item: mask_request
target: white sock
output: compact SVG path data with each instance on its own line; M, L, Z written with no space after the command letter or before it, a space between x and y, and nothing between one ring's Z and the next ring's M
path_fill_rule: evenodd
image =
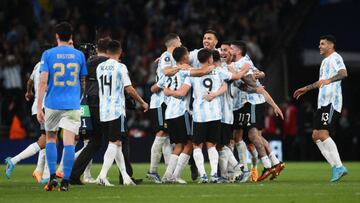
M258 153L255 147L250 151L250 152L252 156L252 160L251 158L252 164L252 168L257 168L258 157Z
M239 141L241 142L236 143L236 147L238 152L239 160L240 163L243 164L244 168L244 171L248 171L247 160L247 150L246 143L243 141Z
M128 179L131 177L127 174L126 169L124 158L122 151L122 147L121 146L117 146L117 149L115 159L117 165L123 178L123 180Z
M117 154L117 145L112 143L109 143L106 151L104 155L104 158L102 168L99 175L100 178L106 178L107 176L108 171L112 165L114 161L115 157Z
M46 156L46 152L44 157L45 161L45 164L43 172L42 179L45 179L50 178L50 174L48 166Z
M228 159L228 167L229 169L229 166L232 171L236 165L238 165L239 162L236 159L232 151L231 150L231 149L226 146L225 145L224 149L227 153Z
M227 177L228 160L228 156L226 150L224 149L220 151L219 152L219 165L222 178L223 177Z
M64 149L63 148L61 160L56 171L58 171L62 172L63 170L63 161L64 155L63 157L64 153Z
M193 151L193 157L196 165L198 169L198 171L200 175L201 176L206 175L206 172L204 166L204 159L202 151L200 148L195 148Z
M273 165L273 166L280 163L280 162L273 151L268 155Z
M91 178L92 177L91 173L92 161L93 161L92 158L86 167L84 171L83 176L87 178Z
M335 143L331 137L330 137L323 141L323 145L326 148L329 153L329 155L334 162L337 168L342 166L342 164L339 153L338 152L337 147Z
M45 153L46 155L45 149L44 149L40 150L40 151L38 155L38 158L37 165L35 170L40 173L44 173L43 172L45 165Z
M177 165L178 159L179 156L175 154L171 154L170 157L166 170L164 174L164 177L168 179L170 179L171 178L174 171Z
M188 164L190 157L188 154L182 153L181 153L178 158L177 164L173 174L174 179L175 178L179 178L181 173L187 164Z
M217 175L218 169L219 157L218 150L217 152L216 147L210 147L208 150L208 155L211 168L211 176L215 175L216 173Z
M261 160L265 168L271 168L270 158L269 160L268 156L263 156L265 157L261 157Z
M149 172L152 173L156 173L157 171L158 166L162 155L162 147L165 141L166 137L160 137L156 136L151 149L151 154L150 167Z
M11 162L14 164L16 164L22 160L32 156L36 154L36 153L40 151L40 149L39 145L35 142L36 143L33 143L27 147L27 148L17 155L15 157L11 158Z
M327 161L331 166L331 167L335 166L335 163L330 156L329 151L325 148L324 143L320 140L316 140L316 142L315 142L318 147L320 151Z
M171 145L169 136L166 136L165 142L164 143L162 147L162 151L164 159L165 165L169 165L168 164L170 160L170 157L172 153L172 145Z
M83 143L83 147L75 153L75 161L77 158L81 153L87 145L89 141L90 140L84 140Z

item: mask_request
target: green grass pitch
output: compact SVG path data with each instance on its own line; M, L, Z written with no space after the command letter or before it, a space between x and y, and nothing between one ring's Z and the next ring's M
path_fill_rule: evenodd
M82 202L86 203L95 202L99 203L108 202L140 202L144 203L155 202L182 202L186 203L193 202L247 202L251 203L260 202L287 202L291 203L300 202L312 203L317 202L360 202L360 162L348 162L344 164L349 169L349 175L342 178L340 182L334 183L329 183L330 175L330 168L326 162L294 162L290 163L286 163L286 167L280 176L274 181L267 180L260 183L226 184L199 184L190 182L190 172L188 168L185 169L182 177L190 183L186 185L161 185L150 183L146 180L143 184L136 186L128 186L126 187L118 185L112 188L95 185L75 186L71 186L69 192L47 192L43 191L43 187L35 182L31 175L35 165L17 165L10 180L6 179L4 173L4 165L0 165L1 169L0 188L0 203L8 203L15 202L19 203L36 202L36 203L49 202L73 203ZM136 179L137 178L143 178L148 168L148 164L133 164ZM118 184L118 172L114 163L108 175L112 184ZM100 170L101 165L93 165L92 174L95 179ZM159 170L161 175L164 171L164 165L161 165ZM206 170L209 171L209 165Z

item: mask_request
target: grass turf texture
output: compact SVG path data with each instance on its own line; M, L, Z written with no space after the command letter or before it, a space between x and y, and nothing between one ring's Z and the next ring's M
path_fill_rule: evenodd
M252 203L259 202L308 202L312 203L317 202L360 202L360 162L349 162L344 164L349 171L349 175L344 177L337 183L330 183L330 167L324 162L305 163L299 162L297 163L286 163L286 167L279 177L274 181L267 180L260 183L226 184L200 184L190 181L190 171L188 167L184 170L183 177L190 184L184 185L158 184L150 183L144 177L149 165L147 164L133 164L136 179L137 178L144 178L144 183L137 186L122 186L118 185L118 172L114 164L108 174L111 183L116 184L116 187L104 187L93 184L89 184L85 186L71 186L69 192L47 192L43 191L43 187L35 182L31 175L35 167L34 165L17 165L10 180L6 180L4 172L4 165L1 165L0 192L0 202L4 203L19 202L62 202L60 203L91 202L172 202L234 202L247 201ZM94 179L100 171L101 165L95 164L92 170ZM164 165L161 165L159 169L161 176L164 171ZM207 172L210 168L207 164Z

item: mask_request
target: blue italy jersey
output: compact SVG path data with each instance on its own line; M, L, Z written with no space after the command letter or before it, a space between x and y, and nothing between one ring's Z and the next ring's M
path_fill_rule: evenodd
M61 110L67 110L80 109L80 78L87 75L87 71L85 58L84 54L80 51L69 46L58 46L51 49L45 51L42 55L40 68L40 72L49 72L48 83L48 87L47 92L45 98L45 107L52 109Z

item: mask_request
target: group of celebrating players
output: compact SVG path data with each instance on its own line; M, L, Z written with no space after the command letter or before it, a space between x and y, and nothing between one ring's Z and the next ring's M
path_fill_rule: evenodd
M189 163L193 180L199 179L199 183L223 183L257 181L276 178L286 165L278 159L260 132L264 126L265 102L274 108L275 114L283 119L283 115L280 109L258 80L266 75L256 68L247 54L246 43L242 41L222 42L217 50L218 38L217 33L212 30L205 31L203 37L203 48L189 52L181 43L180 37L172 32L163 39L167 50L157 59L156 82L151 88L152 95L149 106L132 86L126 65L118 61L122 53L121 43L108 37L99 39L97 45L97 55L85 61L84 54L72 47L72 27L65 22L56 25L56 37L58 46L44 52L41 61L35 67L28 84L26 97L29 101L32 97L32 86L35 90L34 104L31 112L38 121L38 127L42 129L40 138L15 157L6 159L6 175L9 179L18 162L39 152L39 160L33 175L38 181L45 184L45 190L50 191L55 190L58 185L57 177L62 177L59 191L68 191L69 184L95 183L105 186L112 186L106 175L115 160L120 172L119 181L125 185L135 185L141 181L132 177L132 169L128 155L128 139L126 133L126 103L125 92L137 102L145 112L149 110L156 134L151 150L150 166L146 176L150 181L157 183L172 183L187 184L180 174ZM109 140L100 173L96 179L92 178L90 171L93 156L100 149L103 135ZM74 143L75 135L81 134L80 126L92 125L82 149L75 153ZM59 128L63 128L63 139L64 147L62 159L57 170L57 133ZM333 163L333 177L337 180L348 173L341 163ZM157 168L163 154L167 169L161 179ZM205 144L211 169L209 176L205 169L203 150ZM294 97L298 97L311 89L307 86L295 92ZM258 156L264 167L262 173L258 176L257 166ZM248 169L247 150L252 155L252 168ZM321 88L323 84L315 83L311 88ZM320 143L329 138L318 135ZM88 108L80 108L80 104L86 101ZM235 147L238 154L238 161L234 154ZM79 179L83 173L83 182ZM87 116L92 118L83 119Z

